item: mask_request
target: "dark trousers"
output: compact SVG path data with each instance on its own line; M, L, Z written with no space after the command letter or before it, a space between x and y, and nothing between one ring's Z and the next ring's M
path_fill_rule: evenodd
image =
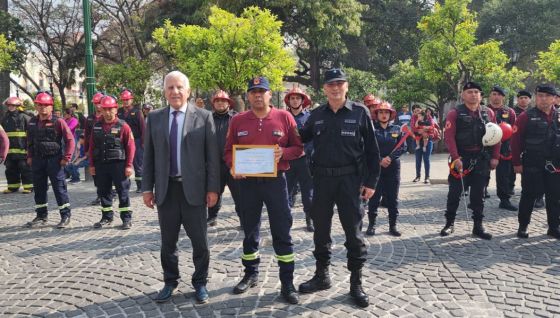
M334 212L333 210L335 203L338 210L339 218L346 236L345 246L347 250L348 268L350 271L361 269L366 259L367 251L361 231L363 215L364 211L360 207L360 196L361 177L357 175L346 175L337 177L325 176L314 176L314 192L311 216L315 227L314 238L315 249L313 253L316 259L317 267L325 267L330 265L332 240L331 237L332 219Z
M235 207L235 211L239 218L240 214L238 204L238 182L231 175L228 167L224 164L222 164L220 174L220 192L217 203L214 207L208 209L208 219L216 218L218 213L221 208L222 204L222 198L225 187L227 185L230 191Z
M500 160L498 165L496 168L496 175L497 195L500 200L508 200L512 197L510 193L513 191L512 180L512 175L513 169L511 160Z
M33 186L33 179L31 167L27 163L25 158L20 159L18 158L11 158L9 154L5 162L5 173L8 185L8 189L16 191L20 188L20 183L24 189L31 189Z
M181 224L185 230L187 235L191 241L193 252L193 261L195 269L192 278L192 284L195 288L206 285L207 281L210 254L208 246L207 231L207 210L205 205L197 206L189 205L184 196L182 182L170 181L169 183L166 197L162 205L158 205L158 213L162 244L161 249L161 262L163 270L164 281L166 285L177 286L180 278L178 262L178 252L177 245Z
M560 223L560 174L552 174L541 168L526 167L524 164L521 182L522 182L522 192L519 207L518 220L520 225L528 225L530 222L535 200L545 194L546 203L547 223L550 229L554 229L558 227Z
M135 182L140 183L142 179L143 167L143 155L144 151L142 142L141 138L137 138L139 139L135 139L135 155L133 160L133 164L135 175Z
M456 216L463 190L463 185L464 184L465 189L470 188L469 193L470 199L469 201L470 207L473 211L472 219L477 220L482 220L484 216L484 204L483 197L489 174L488 166L489 162L478 161L480 165L484 165L484 169L477 168L466 176L463 177L463 184L460 178L454 178L451 174L448 176L449 190L447 200L447 205L445 215L447 221L453 222ZM463 160L463 165L466 169L468 165L468 161Z
M241 220L244 232L242 264L244 265L246 274L257 274L260 261L259 252L260 230L263 202L267 209L274 250L278 261L280 280L284 283L291 283L293 279L294 266L295 266L292 240L290 233L292 225L292 216L288 201L288 195L285 176L281 172L278 177L272 178L248 178L239 180L239 208L241 216Z
M306 218L309 217L311 209L313 193L313 181L311 175L307 158L307 156L303 156L303 157L290 161L290 169L286 173L287 184L288 190L289 195L295 199L296 191L296 185L300 184L299 187L301 194L304 211Z
M420 141L420 148L415 150L416 168L416 176L419 177L421 176L421 172L422 160L424 163L425 178L430 178L430 158L433 148L433 141L429 139L426 145L426 151L423 150L424 144L423 138Z
M125 176L125 161L120 162L106 163L97 163L95 166L97 190L97 194L101 201L102 217L109 220L113 220L113 210L112 206L113 200L112 186L114 185L119 199L119 210L120 216L123 221L132 219L132 211L130 207L129 191L130 189L130 179Z
M380 178L379 178L374 195L369 201L368 206L368 215L371 222L375 223L375 220L378 214L378 209L382 196L385 201L385 205L388 209L389 219L391 223L395 223L399 213L398 208L398 198L400 183L400 161L396 160L387 168L381 168Z
M34 188L35 209L38 217L46 218L48 214L48 202L47 198L48 184L48 179L50 179L53 190L61 216L62 217L71 215L69 199L67 191L64 168L60 164L61 156L54 156L56 157L43 158L37 157L32 159L33 184Z

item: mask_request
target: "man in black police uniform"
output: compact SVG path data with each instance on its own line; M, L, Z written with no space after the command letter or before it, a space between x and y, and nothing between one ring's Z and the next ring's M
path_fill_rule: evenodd
M484 207L483 194L491 170L495 169L499 162L500 142L492 147L484 147L483 138L486 132L485 124L496 121L492 110L480 105L482 89L479 84L472 82L466 82L461 97L464 103L449 111L446 120L444 139L452 160L450 174L448 178L449 188L446 211L446 224L440 232L440 236L447 236L454 232L454 223L457 210L459 206L461 194L466 187L470 187L470 206L473 211L474 226L472 231L473 235L483 239L490 240L493 236L486 232L482 224Z
M548 228L547 235L560 239L559 221L560 213L560 114L553 106L556 90L552 85L538 85L536 91L536 106L521 114L516 123L512 140L513 161L515 172L522 174L522 192L520 201L518 218L519 224L517 236L521 238L528 238L528 227L536 198L544 192L546 199L546 207Z
M334 205L337 205L340 220L347 238L345 245L348 251L348 268L351 272L350 283L350 295L358 306L365 307L369 306L369 299L362 289L361 270L366 259L367 252L361 231L363 212L360 207L361 199L368 200L373 196L380 171L379 164L379 152L369 111L363 104L347 100L348 84L345 73L340 68L326 71L323 89L329 101L313 111L300 133L303 142L314 142L314 152L312 156L312 172L314 176L314 193L311 212L311 217L315 226L314 236L316 267L314 278L298 286L301 293L308 293L331 288L331 282L328 269L330 264L332 241L330 237Z

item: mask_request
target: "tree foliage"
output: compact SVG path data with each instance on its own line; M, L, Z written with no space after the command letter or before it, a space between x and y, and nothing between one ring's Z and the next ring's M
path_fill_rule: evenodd
M352 100L361 101L366 94L370 93L374 93L378 97L381 84L372 73L351 68L344 68L347 75L349 84L348 98Z
M12 41L7 40L3 34L0 34L0 71L8 70L9 69L13 59L13 55L16 50L16 43Z
M96 68L97 72L97 89L104 90L110 94L117 95L125 88L131 89L136 96L135 101L143 100L144 92L146 91L146 87L152 75L152 71L149 62L130 57L121 64L97 64Z
M11 61L8 67L8 70L12 70L16 69L18 65L22 65L25 61L25 56L27 51L25 47L25 40L28 35L18 19L7 12L0 11L0 34L4 36L5 40L11 43L15 43L15 49L10 50Z
M208 28L195 25L186 25L174 26L167 20L163 27L156 29L153 34L154 39L166 52L172 56L177 67L188 75L193 87L205 90L223 89L235 95L239 95L246 90L247 81L256 76L262 75L268 78L273 89L280 90L282 86L283 77L292 73L295 67L295 59L283 46L282 36L280 31L281 23L269 10L262 10L256 7L247 7L239 17L217 7L212 7Z
M541 77L547 80L555 83L560 85L560 40L557 40L549 46L548 51L539 52L538 54L539 58L535 61L538 67L538 72Z

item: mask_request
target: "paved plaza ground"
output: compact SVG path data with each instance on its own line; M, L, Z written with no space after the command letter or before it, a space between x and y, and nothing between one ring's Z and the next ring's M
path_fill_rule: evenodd
M119 220L111 228L96 230L91 227L100 217L100 208L88 205L95 193L91 181L69 186L72 208L71 228L59 230L52 227L60 220L53 195L49 194L50 217L48 226L37 229L26 229L21 226L33 218L33 196L21 194L0 195L0 316L97 317L221 317L232 316L255 317L325 316L342 317L497 317L560 316L560 242L546 235L546 219L544 210L535 211L530 228L530 239L516 239L517 213L499 209L493 181L491 191L492 196L487 202L485 225L495 238L485 242L471 236L472 221L466 219L464 209L461 203L454 235L442 239L438 234L443 224L447 184L426 185L411 183L414 176L413 156L403 158L399 226L404 235L399 238L389 237L386 210L381 209L377 236L367 237L368 259L364 269L364 286L372 304L364 310L354 306L348 294L349 284L343 233L335 214L333 242L332 288L315 294L301 296L300 305L289 305L279 296L280 284L267 220L263 221L260 284L243 295L232 295L232 288L242 276L241 259L243 233L238 230L238 221L229 195L219 217L218 226L209 230L211 256L209 285L210 303L205 305L195 304L189 278L193 270L190 243L183 232L180 242L180 267L183 278L178 292L169 303L160 305L150 300L163 285L159 254L160 242L157 214L143 206L140 194L132 194L133 228L128 231L118 230ZM295 282L296 286L311 277L314 270L312 234L304 231L305 222L301 204L297 204L293 212L294 220L292 235L297 255ZM447 174L446 155L435 155L432 164L432 178L444 180ZM520 190L517 186L513 203L518 204ZM5 188L5 177L1 169L1 187Z

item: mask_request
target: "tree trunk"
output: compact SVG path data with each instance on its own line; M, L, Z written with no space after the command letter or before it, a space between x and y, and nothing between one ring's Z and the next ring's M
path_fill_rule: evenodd
M246 110L246 106L244 101L242 97L242 95L238 94L234 94L236 95L232 95L232 99L234 100L235 104L234 110L238 112L242 112Z
M0 102L2 102L9 97L10 93L10 71L0 72ZM7 12L8 12L8 0L0 0L0 10ZM0 119L3 118L5 111L5 107L2 103L0 107Z
M310 48L310 62L309 60L310 68L310 72L311 84L315 92L319 92L320 88L320 70L319 63L320 65L318 49L314 46Z

